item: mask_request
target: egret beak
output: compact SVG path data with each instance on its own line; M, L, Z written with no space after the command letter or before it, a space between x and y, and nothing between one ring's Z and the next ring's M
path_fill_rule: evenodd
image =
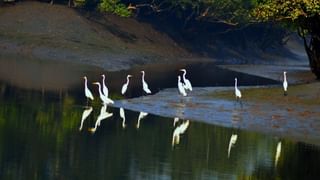
M98 85L100 83L96 82L91 83L94 84Z

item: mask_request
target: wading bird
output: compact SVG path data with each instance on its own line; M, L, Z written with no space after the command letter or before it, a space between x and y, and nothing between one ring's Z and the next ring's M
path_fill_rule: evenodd
M288 95L287 94L288 83L287 80L286 75L286 71L284 71L283 74L284 78L283 76L284 79L283 82L284 96Z
M94 100L94 98L91 92L88 87L87 82L87 77L85 76L83 77L85 81L85 95L87 99L87 105L89 100L89 99Z
M187 94L184 87L183 88L183 84L182 84L180 76L178 76L178 89L180 94L184 96L187 96Z
M92 84L98 85L99 94L100 98L103 102L103 104L114 104L114 101L107 97L102 93L101 86L99 82L95 82Z
M83 124L86 118L90 115L93 110L93 109L90 105L90 107L84 110L82 114L81 123L79 129L79 131L81 131L83 126Z
M124 83L121 90L121 94L124 95L127 90L129 82L129 78L133 76L131 75L127 75L127 80L125 84Z
M237 134L232 134L230 138L228 149L228 159L230 156L230 154L232 146L234 146L237 140L237 136L238 138Z
M144 71L141 71L142 75L142 79L143 89L145 93L150 94L151 94L151 90L148 88L148 84L146 83L144 79L145 73Z
M173 123L173 127L175 127L175 125L179 120L179 118L177 117L175 117Z
M185 69L181 69L179 70L183 72L183 78L184 84L183 84L185 89L188 90L192 91L192 87L191 82L187 79L186 79L185 75L186 77L186 70Z
M101 75L103 79L102 80L102 89L103 87L102 91L105 96L108 97L108 93L109 93L108 89L105 83L105 75L103 74Z
M241 94L241 93L237 86L237 78L235 78L235 95L237 100L238 100L242 97Z

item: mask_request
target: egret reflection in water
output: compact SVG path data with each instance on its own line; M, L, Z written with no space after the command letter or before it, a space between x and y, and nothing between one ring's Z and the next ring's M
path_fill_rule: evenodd
M98 116L96 121L95 124L94 128L89 128L89 131L93 133L95 133L95 130L96 132L98 126L100 126L102 120L103 120L112 116L113 116L113 113L110 113L106 111L107 109L107 105L103 105L101 108L99 116Z
M281 151L281 141L279 141L277 145L276 153L275 158L275 168L277 165L280 157Z
M139 129L140 127L140 123L141 119L145 118L148 114L149 113L144 112L140 112L138 118L137 125L136 123L136 128Z
M82 114L81 125L80 123L79 131L81 131L82 130L83 124L87 117L90 115L93 110L93 109L91 106L85 109L84 110Z
M126 126L125 121L126 121L124 109L121 107L119 111L120 116L122 119L122 128L125 128Z
M189 120L187 120L182 123L182 124L175 128L174 133L173 131L172 142L172 146L173 148L175 144L179 144L180 142L180 134L181 136L184 132L185 134L185 132L189 126L190 122L189 124Z
M228 149L228 159L230 156L231 148L234 146L237 140L238 136L237 134L232 134L230 138Z

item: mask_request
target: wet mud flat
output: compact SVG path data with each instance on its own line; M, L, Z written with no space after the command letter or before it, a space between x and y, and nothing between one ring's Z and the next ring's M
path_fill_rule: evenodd
M188 119L236 129L243 129L271 134L281 137L285 137L297 141L301 141L312 144L320 145L320 111L319 107L320 103L320 83L310 83L312 84L296 85L289 87L289 96L283 96L281 85L269 87L264 86L244 87L240 87L243 97L239 102L235 100L233 87L216 87L196 88L186 97L180 96L176 88L167 89L151 96L116 101L115 106L136 111L143 111L157 115L169 117L177 117L183 119Z

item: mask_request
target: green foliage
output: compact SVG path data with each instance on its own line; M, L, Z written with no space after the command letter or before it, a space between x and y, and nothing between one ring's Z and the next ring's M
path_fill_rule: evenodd
M315 16L320 16L320 1L312 0L264 0L257 4L259 5L252 11L252 17L260 21L273 21L284 22L296 28L300 28L301 35L305 36L312 28Z
M120 0L102 0L99 6L100 11L105 12L113 13L114 14L118 15L122 17L130 17L132 15L131 11L127 9L126 5L120 2Z

